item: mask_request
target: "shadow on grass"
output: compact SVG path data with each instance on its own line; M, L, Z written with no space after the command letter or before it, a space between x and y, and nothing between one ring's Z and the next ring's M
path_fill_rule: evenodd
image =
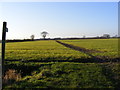
M20 72L22 77L29 75L31 75L32 72L35 71L39 70L39 68L45 66L46 65L50 65L52 64L47 64L43 65L45 64L36 65L32 65L18 64L6 64L5 67L5 72L9 70L10 69L18 70L17 71L19 74Z
M102 53L102 51L94 50L87 49L82 47L75 46L71 44L64 43L59 41L55 41L58 43L68 48L78 51L82 52L90 56L92 58L89 60L84 60L83 63L85 62L89 63L87 62L94 63L92 62L98 63L111 62L120 62L120 59L119 61L120 58L114 58L115 59L104 57L106 56L99 56L101 57L95 56L94 57L91 53L93 52L96 53L100 52L98 53Z
M111 81L114 85L115 88L120 89L120 81L119 78L120 80L120 75L119 70L120 72L119 68L120 69L119 67L120 65L116 66L114 65L117 65L113 63L109 63L107 64L103 64L101 65L102 69L102 73L103 73L105 77L106 75L107 80Z
M36 62L72 62L85 63L99 63L112 62L117 62L115 63L119 62L118 63L120 62L119 58L108 59L106 58L103 59L95 57L91 57L93 58L81 58L70 60L58 60L52 59L38 60L23 60L25 61L21 60L4 60L7 62L18 62L18 61L22 63Z

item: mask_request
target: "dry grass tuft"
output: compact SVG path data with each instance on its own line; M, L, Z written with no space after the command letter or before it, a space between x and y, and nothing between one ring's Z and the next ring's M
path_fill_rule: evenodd
M6 71L5 76L3 78L3 83L6 84L10 84L16 81L19 81L21 78L21 74L19 73L17 73L17 71L13 69L8 69L10 70Z

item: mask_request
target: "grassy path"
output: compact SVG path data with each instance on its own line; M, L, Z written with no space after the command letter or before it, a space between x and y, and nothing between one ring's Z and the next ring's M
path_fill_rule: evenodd
M119 60L118 59L114 60L116 59L112 60L111 60L101 57L94 56L90 53L92 52L96 53L94 52L99 53L97 52L102 53L102 51L94 50L92 50L80 47L76 46L75 46L71 44L64 43L60 41L55 41L60 44L61 44L66 47L70 48L74 50L82 52L92 57L94 63L94 59L96 63L97 62L101 63L108 62L119 62Z
M93 54L91 55L96 56L100 58L109 59L110 60L111 59L115 59L113 60L118 59L120 58L118 54L118 48L119 50L118 45L118 39L117 38L115 39L86 39L72 40L58 40L64 43L69 44L80 47L84 48L88 50L93 50L102 51L100 52L90 52L90 54Z

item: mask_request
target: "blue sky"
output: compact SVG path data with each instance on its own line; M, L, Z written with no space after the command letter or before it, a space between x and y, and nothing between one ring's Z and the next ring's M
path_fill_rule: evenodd
M118 34L118 3L116 2L13 2L5 3L1 2L0 5L0 13L1 17L0 22L0 28L1 26L0 34L2 34L2 22L5 21L6 21L8 25L7 26L9 30L9 31L7 34L7 39L28 39L33 33L35 36L35 38L42 38L41 34L39 34L43 31L46 31L50 34L46 37L50 38L59 37L82 37L85 35L86 37L95 36L101 36L106 33L111 35L112 36Z

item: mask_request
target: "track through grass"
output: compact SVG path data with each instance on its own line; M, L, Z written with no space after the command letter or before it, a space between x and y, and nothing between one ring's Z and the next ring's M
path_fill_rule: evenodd
M96 62L95 58L93 58L87 54L84 53L79 51L73 50L62 45L52 40L25 42L7 43L6 46L5 69L6 72L10 69L16 70L21 75L21 79L19 81L13 80L9 80L12 82L8 85L4 83L4 88L26 88L30 89L35 88L119 88L120 81L119 83L120 73L119 74L120 69L120 64L113 61L113 62L110 61L110 60L115 59L117 55L114 53L113 54L111 52L117 52L116 51L116 46L108 46L112 48L111 49L106 45L116 45L116 43L112 44L111 43L111 39L108 40L110 41L105 40L104 46L102 48L94 42L99 42L96 40L90 40L92 41L87 40L83 41L81 40L76 42L76 40L59 40L64 43L71 44L74 46L81 47L85 47L86 51L91 49L90 46L85 45L89 43L89 42L94 43L96 47L93 47L93 51L102 51L101 52L97 52L88 52L95 57L98 55L102 56L101 55L100 53L105 51L103 50L107 49L106 53L102 53L106 56L110 53L112 54L112 59L108 59L110 62L106 62L100 63L102 61ZM101 43L104 40L100 40ZM102 49L94 49L96 48L100 48ZM103 43L100 44L103 45ZM107 51L112 51L110 52L109 52ZM79 41L79 46L78 44Z
M80 47L81 49L81 46L84 50L84 52L86 48L87 51L88 52L93 56L97 57L98 58L109 60L113 61L114 62L119 61L120 56L118 54L118 39L81 39L79 40L58 40L61 41L63 43L69 44L73 46L75 46L79 48ZM97 52L89 52L90 51L99 51Z

